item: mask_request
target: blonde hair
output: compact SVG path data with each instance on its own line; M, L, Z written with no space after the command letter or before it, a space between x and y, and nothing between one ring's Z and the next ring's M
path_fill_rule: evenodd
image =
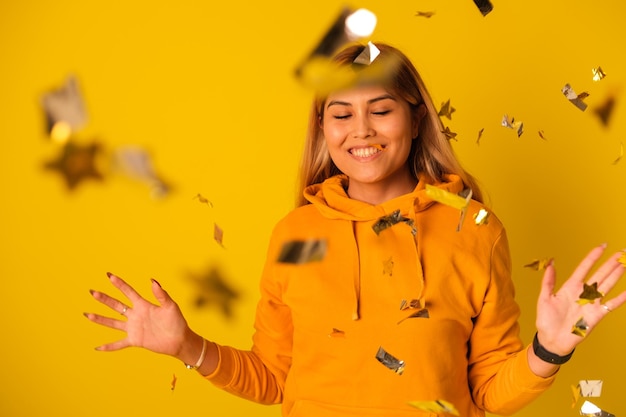
M375 79L365 78L369 82L375 81L382 84L391 91L400 96L408 102L415 118L419 107L422 103L428 110L420 123L418 137L413 142L411 151L407 161L412 175L416 178L420 173L437 182L443 182L445 174L456 174L461 178L465 186L472 189L474 199L482 202L482 194L476 180L463 169L456 157L448 139L443 132L443 124L421 77L407 56L395 47L382 43L375 43L380 52L374 63L385 70L383 76ZM307 186L321 182L341 172L331 160L321 126L324 115L323 110L327 95L317 95L314 100L309 117L307 135L301 163L296 206L309 204L302 194ZM365 45L351 45L339 52L333 59L340 67L358 66L352 62L364 49Z

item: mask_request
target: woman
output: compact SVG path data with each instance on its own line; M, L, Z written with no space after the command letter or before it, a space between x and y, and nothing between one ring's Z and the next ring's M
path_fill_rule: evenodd
M485 412L508 415L524 406L550 386L560 365L568 360L575 347L610 312L626 302L626 291L603 304L595 299L578 302L588 281L605 295L612 289L624 271L617 252L587 279L588 273L604 252L605 244L593 249L559 290L554 292L555 272L551 262L546 268L537 307L537 334L533 344L525 347L519 337L519 309L514 299L510 257L505 230L493 213L484 225L470 221L471 215L459 219L459 210L434 200L428 189L459 195L470 189L474 198L464 210L470 215L484 209L477 185L455 158L430 97L414 66L399 50L384 44L376 44L380 54L370 65L354 64L365 46L350 46L334 57L339 71L351 73L342 86L314 100L301 172L303 194L297 208L282 219L274 228L262 277L252 349L241 350L208 341L189 328L179 308L155 280L151 286L159 306L147 302L119 277L109 274L112 284L129 298L132 308L101 292L92 291L94 298L127 317L124 321L86 313L91 321L126 332L126 338L97 348L107 351L136 346L176 357L226 391L264 404L281 403L283 416L405 416L434 415L410 405L416 402L433 402L433 410L457 412L462 416L484 416Z

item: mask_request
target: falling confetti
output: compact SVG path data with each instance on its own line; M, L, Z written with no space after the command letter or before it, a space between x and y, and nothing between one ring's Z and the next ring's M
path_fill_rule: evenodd
M488 222L489 213L488 211L484 209L480 209L477 213L474 214L474 221L476 225L480 225L487 224Z
M417 11L415 15L417 17L431 18L435 13L434 11Z
M173 374L173 377L171 381L171 391L174 391L176 386L177 378L175 374Z
M533 269L537 271L545 270L548 265L550 264L551 260L552 259L547 259L543 258L545 259L537 259L523 266L525 267Z
M452 414L458 416L460 415L458 411L453 404L443 400L436 400L432 401L412 401L408 403L410 405L419 409L430 412L435 413L447 413Z
M547 140L545 136L545 134L543 130L539 130L538 133L539 137L544 140Z
M573 385L571 386L573 399L571 407L574 408L576 405L581 395L580 391L580 387L579 385L575 386Z
M615 97L609 95L602 104L598 106L593 108L593 114L597 116L603 126L608 126L615 107L616 101Z
M408 319L415 318L430 318L428 309L424 308L419 310L412 313L406 317L398 321L397 324L401 324L403 322Z
M58 89L43 95L41 101L46 118L48 127L48 132L53 140L63 143L67 141L72 133L83 128L87 121L87 115L84 102L79 88L77 79L73 76L69 76L66 80L65 85Z
M517 121L516 122L514 118L509 119L507 114L504 114L501 124L504 128L505 127L518 131L517 132L518 139L523 133L523 126L524 128L523 122Z
M478 133L478 138L477 136L476 144L478 145L480 144L480 140L483 134L484 130L484 128L481 128Z
M594 404L586 400L582 405L580 409L580 415L588 417L614 417L616 416L603 410L598 407Z
M490 13L493 9L493 6L489 0L473 0L483 16L485 16Z
M422 304L420 300L418 299L413 299L409 301L408 301L404 298L401 302L400 306L400 310L415 309L420 309L422 308Z
M192 198L197 199L198 199L199 202L208 205L209 207L213 207L213 203L199 193L197 195Z
M448 140L449 140L453 139L458 141L458 139L456 139L457 133L451 131L449 127L447 126L440 132L443 133Z
M450 99L449 99L445 102L443 102L441 107L438 113L439 116L442 117L444 116L451 120L452 116L452 113L456 111L457 110L453 107L452 107L450 103Z
M162 197L169 193L171 187L164 182L157 174L150 156L146 150L138 146L123 146L116 149L113 154L112 161L113 169L117 172L131 178L147 183L151 188L154 197Z
M328 336L331 337L345 337L345 332L342 330L335 328L333 328L331 332Z
M377 58L381 51L370 41L359 55L355 58L353 62L354 64L369 65Z
M593 68L592 70L593 78L592 76L593 81L597 81L595 82L602 80L606 75L606 74L602 69L601 67L596 67L598 68Z
M456 231L460 231L473 193L469 188L465 189L458 194L453 193L426 183L425 187L426 195L438 202L456 209L460 210L460 216Z
M381 347L379 347L376 357L377 360L389 369L395 372L401 376L404 371L405 365L404 361L400 360L396 358L392 355L388 353Z
M392 257L390 257L390 258L384 261L383 262L383 275L385 275L392 276L393 272L394 263Z
M76 188L78 184L87 179L103 180L103 176L98 170L96 166L96 157L102 152L101 145L95 142L85 146L78 145L72 142L68 142L63 147L59 156L54 160L48 162L43 166L47 169L59 172L64 178L68 189L72 190Z
M578 108L582 111L586 111L587 105L583 100L589 96L589 94L585 92L580 94L576 94L568 82L561 90L568 100Z
M223 242L223 230L216 224L218 223L214 223L214 239L220 246L224 247Z
M298 241L291 241L283 244L281 251L277 260L279 263L302 264L312 262L322 261L325 256L327 248L327 244L325 240L312 240Z
M206 305L210 305L219 307L224 317L230 320L233 316L233 304L240 296L238 292L232 288L217 269L213 266L206 274L199 276L191 275L191 278L196 285L197 289L197 293L195 301L195 306L200 309Z
M378 236L382 231L395 225L399 223L404 223L411 227L411 233L415 236L417 232L413 220L406 217L401 216L400 210L396 210L390 214L382 217L377 220L371 227Z
M622 252L620 257L618 258L618 262L622 264L622 265L626 267L626 251L624 252Z
M597 289L599 283L595 282L590 285L583 283L583 291L579 296L579 300L577 300L578 304L585 305L583 304L592 303L596 298L601 298L605 295Z
M623 157L624 153L624 147L623 142L620 142L620 153L618 157L614 160L612 164L615 165L619 163Z
M582 397L600 397L602 392L603 382L602 380L580 380L578 386L579 392Z
M572 328L572 333L579 336L584 338L586 335L587 331L589 327L583 317L581 317L574 325Z

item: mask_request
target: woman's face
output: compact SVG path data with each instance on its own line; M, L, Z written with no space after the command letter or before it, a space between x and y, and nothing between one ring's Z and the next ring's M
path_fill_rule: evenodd
M349 188L357 187L392 186L396 188L404 183L412 190L415 184L407 163L413 138L417 136L417 123L412 115L409 103L404 99L380 86L365 86L334 92L328 97L324 104L324 116L322 122L322 128L330 155L336 166L349 177Z

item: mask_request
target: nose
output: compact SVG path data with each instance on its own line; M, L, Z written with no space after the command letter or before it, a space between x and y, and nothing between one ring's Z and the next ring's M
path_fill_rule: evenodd
M367 116L359 115L353 116L353 127L352 136L355 138L366 138L371 137L375 135L375 131L371 123L371 122Z

